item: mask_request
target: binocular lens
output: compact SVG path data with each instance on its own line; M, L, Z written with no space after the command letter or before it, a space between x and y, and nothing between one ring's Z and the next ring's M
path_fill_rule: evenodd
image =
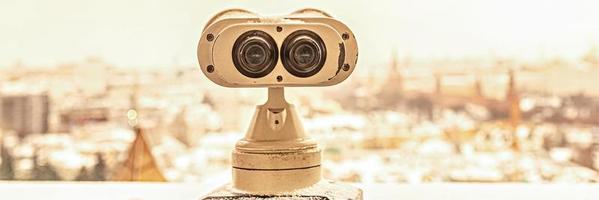
M293 33L287 37L283 43L282 51L281 55L283 64L287 71L296 76L301 77L309 77L317 73L323 67L326 57L326 48L321 38L313 32L305 30L301 30Z
M293 56L294 62L298 64L300 67L305 68L316 60L317 54L316 56L317 49L318 48L314 46L309 44L302 44L297 46L293 52Z
M251 71L257 72L264 68L264 64L269 60L267 60L268 52L267 47L262 46L261 43L255 42L253 42L242 48L241 52L242 51L244 62L250 70Z
M262 31L252 30L254 31L249 31L241 35L236 41L234 45L232 55L234 64L238 71L247 77L258 78L265 76L271 72L275 67L278 57L278 51L274 39L266 33Z

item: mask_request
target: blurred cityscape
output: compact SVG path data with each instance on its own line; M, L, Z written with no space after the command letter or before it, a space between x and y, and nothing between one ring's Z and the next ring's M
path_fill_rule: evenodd
M393 54L388 63L357 66L377 70L357 70L345 83L329 88L288 88L288 99L299 108L307 134L319 141L324 153L324 177L336 180L367 183L474 182L599 182L599 91L599 51L593 47L580 60L570 61L554 58L530 62L496 58L482 59L413 60ZM266 100L266 89L234 89L217 86L205 78L197 66L167 66L151 69L122 68L93 57L84 60L53 66L28 66L18 63L0 68L0 92L1 150L0 178L6 180L53 180L72 181L139 180L126 173L133 168L144 168L155 181L200 181L230 173L230 153L236 141L244 135L256 105ZM135 164L140 157L145 161Z

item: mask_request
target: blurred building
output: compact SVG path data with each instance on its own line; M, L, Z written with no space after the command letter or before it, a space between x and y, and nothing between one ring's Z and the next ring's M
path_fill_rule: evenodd
M15 131L21 138L32 133L46 133L48 129L49 98L47 94L19 94L17 95L12 95L0 96L0 102L1 112L0 119L2 129L11 130Z

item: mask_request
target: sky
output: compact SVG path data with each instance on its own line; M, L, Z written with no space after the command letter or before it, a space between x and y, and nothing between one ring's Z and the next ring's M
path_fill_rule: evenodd
M27 65L43 66L83 60L87 57L99 57L117 66L130 67L151 67L174 65L195 65L197 43L204 25L215 13L227 8L243 8L264 15L284 14L306 7L322 9L348 25L357 36L360 52L359 65L388 62L393 48L400 57L411 57L415 59L482 57L504 57L520 59L532 59L555 56L577 59L594 44L599 44L599 13L593 9L599 8L599 1L591 0L499 0L495 1L477 0L380 0L351 1L347 0L327 1L256 0L252 1L176 0L105 0L101 1L81 0L0 0L0 67L13 65L17 61Z

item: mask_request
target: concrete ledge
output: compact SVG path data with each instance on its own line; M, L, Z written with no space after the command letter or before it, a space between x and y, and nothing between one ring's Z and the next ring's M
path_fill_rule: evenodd
M423 184L418 185L396 184L355 184L364 190L365 199L392 199L429 200L448 199L471 200L503 200L508 199L513 200L517 199L528 200L532 199L555 200L571 199L582 200L594 200L599 199L599 184L533 184L507 183L503 184L463 183L456 184L451 183ZM36 182L4 181L0 183L0 189L1 199L39 200L58 199L70 199L103 200L107 199L118 200L162 200L166 199L195 200L216 188L220 185L201 183L142 183L108 182Z

